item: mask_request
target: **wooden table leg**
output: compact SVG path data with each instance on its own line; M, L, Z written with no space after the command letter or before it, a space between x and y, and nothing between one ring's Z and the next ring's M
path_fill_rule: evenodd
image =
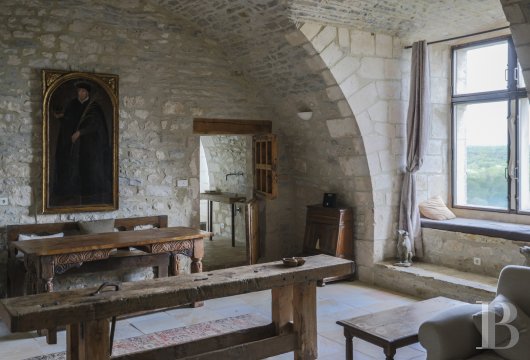
M193 253L191 257L192 261L191 268L191 272L194 273L198 273L202 272L202 259L204 256L204 244L202 238L201 239L197 239L193 240Z
M231 235L232 247L235 247L235 229L234 225L235 221L235 203L232 203L231 206Z
M276 327L276 335L280 335L283 334L286 327L293 319L293 288L290 284L290 286L286 286L277 288L272 288L271 292L272 298L272 321Z
M69 324L66 328L66 352L67 360L79 360L79 339L80 333L79 329L80 325L78 324Z
M353 360L353 336L345 329L344 333L346 344L346 360Z
M316 305L316 281L312 281L304 283L293 285L293 320L294 330L298 335L298 349L295 350L294 357L295 360L312 360L317 359L318 355L317 344L317 328Z
M212 233L213 234L213 201L209 200L208 203L208 232ZM213 239L213 235L211 235L210 237L210 241L214 240Z
M389 346L384 347L384 351L386 358L386 360L394 360L394 356L396 353L396 349L392 346L389 345Z
M34 259L33 261L37 261L37 266L36 270L37 274L37 282L36 291L37 293L48 292L53 292L53 279L55 274L54 271L54 260L52 256L41 256L38 260ZM46 330L46 338L47 344L57 344L57 328L51 328Z
M106 318L102 320L95 320L85 322L73 327L69 327L71 333L66 335L71 343L69 352L67 354L67 360L106 360L110 359L110 335L109 322ZM75 352L75 333L78 333L77 340L78 338L77 358ZM79 326L78 330L74 329Z
M168 277L168 269L169 267L167 263L163 264L165 265L160 266L156 266L156 276L157 278L161 278Z
M200 239L195 239L193 242L193 253L191 257L192 261L191 266L191 273L202 273L202 259L204 255L204 243L202 238ZM191 303L191 307L195 308L197 307L201 307L205 304L202 300L197 302Z

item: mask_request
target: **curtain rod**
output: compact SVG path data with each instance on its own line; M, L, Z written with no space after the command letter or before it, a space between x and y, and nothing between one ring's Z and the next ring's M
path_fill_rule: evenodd
M427 45L435 44L454 40L460 39L462 38L474 36L497 31L507 29L511 26L504 26L506 27L502 27L483 31L465 35L449 38L428 42ZM404 49L411 49L412 47L410 44L409 46L405 46Z

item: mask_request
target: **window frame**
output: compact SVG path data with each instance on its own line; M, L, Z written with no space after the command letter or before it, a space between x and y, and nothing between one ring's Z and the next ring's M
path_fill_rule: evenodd
M519 162L520 158L519 139L519 99L527 97L526 88L518 88L514 73L518 70L518 62L514 44L511 35L505 35L499 37L491 38L458 45L451 47L451 145L451 203L453 208L502 213L530 214L530 210L520 210L519 197L520 185L518 181L519 177ZM457 105L495 102L502 101L506 102L508 119L513 119L514 129L509 123L507 128L508 138L508 165L507 195L508 205L507 209L495 208L456 204L457 192L457 177L456 154L457 130L455 109ZM456 52L461 49L496 43L506 41L508 46L508 67L506 71L508 77L506 89L472 93L456 94ZM514 136L509 136L512 131Z

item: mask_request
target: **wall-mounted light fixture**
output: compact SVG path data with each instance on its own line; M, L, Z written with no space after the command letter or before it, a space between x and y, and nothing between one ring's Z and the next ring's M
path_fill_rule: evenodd
M312 118L313 112L311 111L301 111L303 112L298 112L297 115L300 119L305 120L310 120Z

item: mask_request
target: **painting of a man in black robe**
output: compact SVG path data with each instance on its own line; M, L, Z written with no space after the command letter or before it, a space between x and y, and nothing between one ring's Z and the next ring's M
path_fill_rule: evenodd
M104 88L98 81L81 77L68 80L61 84L50 96L47 117L49 144L47 151L49 168L47 173L48 179L48 209L67 207L83 211L84 205L93 210L95 206L112 205L114 200L113 187L114 182L113 175L113 119L115 115L112 102Z

